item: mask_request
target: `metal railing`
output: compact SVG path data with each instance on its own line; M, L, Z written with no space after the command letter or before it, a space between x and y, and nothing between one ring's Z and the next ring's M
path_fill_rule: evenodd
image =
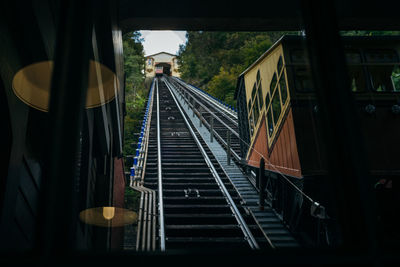
M191 86L186 84L182 81L177 79L174 79L176 86L178 82L179 84L179 85L174 87L180 87L180 86L185 88L190 92L207 101L215 102L211 105L216 109L219 110L218 112L227 119L237 126L238 124L237 119L237 115L232 113L229 110L229 116L225 113L228 113L228 110L224 108L220 107L218 102L213 101L213 99L209 97L203 95L195 90L191 88ZM195 99L197 103L201 103L195 98L193 99ZM234 117L235 119L231 118ZM206 105L201 105L204 106Z
M159 231L160 247L161 251L165 251L165 236L164 213L163 196L162 177L162 173L161 150L161 144L160 121L159 98L158 78L157 80L156 78L157 101L157 147L158 169L158 200L159 222Z
M224 112L226 112L230 115L236 119L237 119L237 112L232 107L228 107L228 105L223 103L222 101L212 96L200 89L196 87L186 83L180 79L175 77L170 77L173 79L190 90L204 99L213 103L213 106L219 109Z
M156 238L155 234L156 228L156 195L155 191L143 186L145 173L145 168L147 161L147 155L149 139L150 127L154 97L154 81L150 90L150 91L141 133L139 138L138 147L136 151L136 156L134 159L134 165L131 169L130 186L133 189L141 193L138 215L138 220L136 244L136 251L142 250L153 251L156 249Z
M203 104L193 97L187 96L183 88L175 87L183 100L190 106L193 111L193 115L196 115L204 126L209 129L212 143L214 136L220 144L226 149L227 153L227 161L231 156L237 161L235 162L241 163L241 158L232 148L228 139L230 140L232 134L239 138L239 134L233 129L223 121L216 114L211 111ZM214 128L214 119L217 119L221 123L227 128L227 135L225 140ZM206 111L210 116L210 123L203 115L202 110ZM195 105L191 102L195 102L199 104L200 108L201 109L197 109Z

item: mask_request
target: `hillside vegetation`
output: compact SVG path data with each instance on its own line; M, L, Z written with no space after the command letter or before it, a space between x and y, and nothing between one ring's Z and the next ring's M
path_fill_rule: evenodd
M143 70L145 62L144 53L141 36L139 32L131 32L124 35L123 38L124 68L126 77L125 88L126 113L124 128L124 144L123 151L125 156L130 155L134 155L137 141L139 136L134 134L140 133L141 121L143 118L142 112L145 106L149 88L144 85L145 77ZM126 172L132 165L132 161L126 159L125 162Z
M181 78L188 82L205 90L216 97L231 105L237 106L233 98L238 76L259 57L277 40L285 33L298 34L298 32L219 32L189 31L186 36L187 40L186 45L181 45L178 54L178 62L180 65Z

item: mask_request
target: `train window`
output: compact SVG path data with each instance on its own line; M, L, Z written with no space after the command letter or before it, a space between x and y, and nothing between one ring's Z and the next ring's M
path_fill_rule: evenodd
M277 80L276 73L274 73L273 77L270 84L270 92L273 92L274 88L275 89L277 82Z
M378 92L383 92L394 91L392 80L392 75L394 67L393 65L389 65L389 66L385 65L387 66L369 66L368 69L371 76L371 80L373 89Z
M398 66L395 66L394 70L393 70L391 78L394 89L394 91L395 91L399 92L400 90L400 66L396 65Z
M395 51L391 50L370 50L365 53L368 64L368 70L371 77L372 87L376 92L383 92L398 91L398 85L394 82L397 81L397 77L396 70L398 70L398 64L399 60L398 56Z
M279 76L283 68L283 63L282 56L280 56L278 62L277 66L278 74Z
M250 132L251 136L253 135L254 131L254 118L253 113L251 113L249 119Z
M267 123L268 133L271 138L273 131L273 124L271 112L271 105L268 109L267 114Z
M358 92L365 91L366 89L366 79L364 74L364 70L362 66L358 66L350 65L348 67L349 76L351 81L351 90L354 92Z
M291 61L294 63L306 63L306 61L305 54L303 50L301 50L295 49L297 50L292 50L290 53Z
M348 70L351 83L351 90L354 92L358 92L365 91L366 89L366 81L364 73L364 69L361 65L362 60L360 52L356 50L348 50L345 54L347 65L348 63Z
M258 106L259 105L255 102L253 107L254 121L254 125L256 126L258 121L260 112Z
M393 50L370 50L366 52L366 58L367 62L376 63L392 63L399 62L399 59L395 51Z
M353 66L349 65L348 67L349 75L351 83L351 90L354 92L361 92L366 90L366 81L363 67L359 66Z
M262 108L264 104L263 102L262 91L262 87L261 83L259 83L257 91L258 93L258 98L259 106L260 110Z
M284 73L283 73L280 78L279 81L280 90L281 94L282 101L282 105L285 105L287 98L288 94L287 93L287 89L285 77Z
M267 107L270 102L270 93L268 92L267 91L265 101Z
M254 100L256 92L256 83L254 83L251 96L252 96L253 101Z
M347 64L354 64L361 63L361 54L359 52L355 51L346 51L345 57L346 55L346 60Z
M296 89L301 92L310 92L314 90L311 78L311 73L309 68L305 66L296 66L295 68L294 66L295 77Z
M272 106L273 117L275 124L276 125L278 121L279 117L281 113L281 102L279 94L279 90L276 90L272 98L272 102L271 106Z

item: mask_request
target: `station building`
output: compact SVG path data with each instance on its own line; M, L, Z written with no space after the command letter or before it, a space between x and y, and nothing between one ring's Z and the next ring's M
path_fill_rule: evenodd
M177 56L173 54L165 52L160 52L158 53L146 56L146 64L145 68L146 78L151 78L155 76L156 74L156 68L160 69L161 66L164 74L173 76L177 77L181 77L178 71L178 67Z

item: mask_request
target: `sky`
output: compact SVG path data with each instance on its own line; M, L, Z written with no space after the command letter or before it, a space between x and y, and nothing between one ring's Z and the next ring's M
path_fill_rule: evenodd
M168 30L164 31L154 31L144 30L140 32L144 40L143 44L145 52L145 56L153 54L160 52L167 52L173 54L177 54L180 44L186 44L186 36L185 38L186 31L172 31Z

